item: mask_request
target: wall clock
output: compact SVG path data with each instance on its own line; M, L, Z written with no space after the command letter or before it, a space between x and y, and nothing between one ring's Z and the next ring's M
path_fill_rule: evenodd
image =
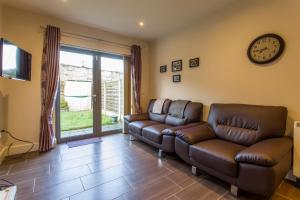
M253 62L257 64L266 64L271 62L275 60L280 57L280 56L283 52L285 45L284 40L279 35L275 34L265 34L256 38L250 45L247 52L249 59Z

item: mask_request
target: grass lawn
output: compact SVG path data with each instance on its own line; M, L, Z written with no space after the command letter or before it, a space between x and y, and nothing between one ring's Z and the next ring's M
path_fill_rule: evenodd
M60 116L61 118L61 131L74 130L79 129L88 128L93 126L93 116L92 111L84 111L72 112L62 111ZM106 125L113 124L111 119L109 116L103 115L102 116L102 125Z

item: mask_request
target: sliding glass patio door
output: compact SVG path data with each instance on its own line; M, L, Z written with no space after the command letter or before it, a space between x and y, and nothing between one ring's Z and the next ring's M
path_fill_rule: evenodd
M123 72L124 66L122 57L115 55L69 47L61 47L60 58L60 81L56 104L56 134L58 142L62 142L83 139L100 136L109 133L122 132L122 125L121 121L123 113L124 102L123 101L124 91Z

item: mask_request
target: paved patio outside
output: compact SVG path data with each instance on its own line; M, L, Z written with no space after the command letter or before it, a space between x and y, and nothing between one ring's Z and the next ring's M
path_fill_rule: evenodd
M84 135L88 135L93 133L93 128L91 127L92 128L76 129L77 130L63 131L61 133L61 137L64 138L78 136ZM119 124L106 125L102 126L102 132L112 131L114 130L118 130L123 128L123 124L121 123L117 123Z

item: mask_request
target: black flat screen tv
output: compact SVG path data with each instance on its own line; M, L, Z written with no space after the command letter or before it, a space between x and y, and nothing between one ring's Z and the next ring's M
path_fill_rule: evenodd
M16 45L12 43L5 39L1 38L0 41L0 76L6 78L19 80L30 81L31 79L31 65L32 55L24 50L20 48Z

